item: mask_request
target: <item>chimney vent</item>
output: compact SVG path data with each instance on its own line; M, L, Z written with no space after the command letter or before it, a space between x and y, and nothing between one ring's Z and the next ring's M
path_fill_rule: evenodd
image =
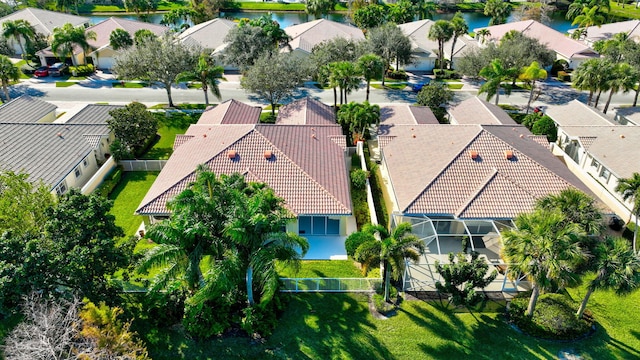
M228 155L229 159L233 160L236 159L237 155L237 152L234 150L230 150L229 152L228 150Z
M268 160L271 160L273 156L272 151L268 150L267 149L264 153L264 158Z
M504 153L505 159L510 160L514 159L513 158L513 151L511 150L505 150Z
M469 152L471 159L475 160L477 159L479 155L478 151L474 150L472 150Z
M62 134L63 133L59 132L55 135L57 136L61 138L62 138Z

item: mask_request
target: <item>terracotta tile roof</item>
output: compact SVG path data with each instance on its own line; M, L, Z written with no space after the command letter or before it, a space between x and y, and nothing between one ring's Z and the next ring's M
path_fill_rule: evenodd
M488 40L498 41L507 33L513 29L527 36L537 39L543 44L545 44L552 50L568 59L576 57L599 57L598 54L583 42L572 39L564 34L534 20L526 20L487 27L491 34ZM483 27L473 30L477 33Z
M366 39L363 33L359 28L348 24L340 23L325 19L316 20L297 25L293 25L283 29L292 39L289 44L293 50L299 49L310 54L314 46L322 42L336 38L342 38L359 41Z
M614 120L612 116L603 113L597 109L589 106L577 100L573 100L565 104L549 106L545 113L552 118L559 126L569 126L582 125L586 126L593 125L619 125Z
M424 125L416 127L400 126L393 129L392 135L397 137L383 146L382 152L401 212L414 214L451 215L463 218L511 218L523 211L532 209L536 199L549 193L555 193L572 186L588 191L586 187L556 158L537 142L530 138L531 133L525 128L500 125ZM511 151L514 156L511 160L506 159L504 151ZM475 161L469 153L473 150L479 154Z
M234 99L230 99L214 107L210 107L203 113L199 119L198 124L255 124L259 122L260 115L263 110L259 107L251 106Z
M194 137L178 146L136 211L141 214L167 214L166 202L183 190L194 180L196 165L204 163L216 174L243 173L248 180L265 182L280 196L285 199L287 207L295 214L351 214L348 172L345 164L344 139L339 126L254 125L192 125L188 133ZM270 151L274 156L269 160L265 160L264 151ZM236 156L234 160L229 159L229 151L235 151ZM342 146L336 140L342 136Z
M191 135L187 135L177 134L175 140L174 139L173 150L174 150L180 146L181 145L192 139L195 136Z
M0 18L0 24L1 24L8 20L14 21L20 19L28 21L33 26L37 33L39 33L48 37L53 34L53 29L57 27L62 27L65 23L70 23L74 26L78 26L89 23L90 18L83 17L57 12L35 8L26 8L8 15L4 17Z
M409 37L412 43L413 52L422 52L435 57L438 50L438 45L437 41L430 40L428 36L431 26L436 22L432 20L426 19L398 25L405 35ZM477 48L478 46L476 41L467 35L458 37L454 51L454 58L462 57L472 49ZM447 59L450 55L452 43L451 39L444 44Z
M393 105L386 105L381 107L380 112L380 128L384 133L384 128L396 125L431 124L439 124L438 120L430 109L424 106L413 106L406 104L395 104Z
M476 96L461 102L449 110L450 118L450 122L453 124L470 124L503 125L518 125L505 110Z
M276 124L297 125L336 125L336 116L332 107L323 103L320 101L310 97L307 97L293 102L284 106L279 109Z
M213 51L220 47L224 44L224 40L230 30L238 25L234 22L226 19L216 18L193 26L178 35L178 39L185 44L190 45L196 45L201 47Z

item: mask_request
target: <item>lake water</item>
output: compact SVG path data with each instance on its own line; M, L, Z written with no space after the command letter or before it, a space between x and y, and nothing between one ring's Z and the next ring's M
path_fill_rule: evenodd
M289 26L304 23L315 19L314 16L303 13L281 12L272 12L272 18L280 23L281 27L285 28ZM477 28L488 26L490 18L479 12L466 12L462 14L469 26L470 32ZM570 29L575 28L570 21L565 19L563 13L559 12L554 12L550 17L547 25L556 30L563 33ZM266 12L221 12L221 17L233 19L246 18L253 19L266 14ZM328 19L339 22L349 22L349 18L343 14L330 14ZM154 14L147 17L145 21L158 24L162 19L163 14ZM444 14L436 14L434 20L443 19L449 20L455 15L452 13L446 13ZM110 17L108 16L89 16L93 25ZM138 17L134 15L117 15L114 17L121 17L131 19L138 20ZM508 22L515 22L514 15L508 18Z

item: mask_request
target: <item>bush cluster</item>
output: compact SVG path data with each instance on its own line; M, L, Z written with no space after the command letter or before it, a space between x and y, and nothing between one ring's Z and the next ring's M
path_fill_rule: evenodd
M436 79L460 79L461 75L457 72L454 70L449 70L445 69L441 70L439 69L435 69L433 70L435 77L436 75Z
M405 81L409 79L409 78L405 71L403 70L389 70L387 74L388 77L395 80L401 80Z
M373 295L373 301L376 311L382 314L386 314L394 310L395 306L392 304L388 303L384 301L384 296L377 293Z
M368 172L364 170L360 169L356 169L356 170L351 171L351 182L352 186L356 189L361 190L365 189L366 185L366 181L369 176Z
M85 65L71 66L69 68L69 73L73 74L75 70L76 76L87 76L93 74L95 70L95 68L93 64L89 64Z
M564 82L570 82L571 80L571 74L565 71L558 71L557 76L558 80Z
M119 166L114 169L110 173L105 179L101 185L96 189L95 193L103 197L108 197L119 182L121 178L122 174L122 167Z
M367 233L359 232L354 232L350 235L349 235L345 241L345 248L346 252L349 257L353 257L356 251L360 245L370 240L370 237Z

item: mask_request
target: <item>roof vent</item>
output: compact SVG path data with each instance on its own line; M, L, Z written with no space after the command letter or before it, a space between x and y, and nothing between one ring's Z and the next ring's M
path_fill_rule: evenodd
M512 160L514 156L513 155L513 151L511 150L505 150L504 153L505 159L510 160Z
M271 150L266 150L264 153L264 158L268 160L271 160L273 156L273 154Z
M237 152L234 150L230 150L229 152L228 150L228 155L229 159L232 159L233 160L237 158Z
M206 132L204 135L203 133L203 137L206 138L207 136Z
M311 138L316 139L316 137L315 133L312 133L311 136Z
M520 138L524 138L524 134L520 134L519 136Z
M622 139L626 138L624 137L626 136L621 134L620 137Z
M478 151L474 150L472 150L469 152L471 159L475 160L477 159L479 155Z
M63 133L59 132L55 135L57 136L61 138L62 138L62 134Z
M412 137L415 138L416 138L416 134L412 134Z

